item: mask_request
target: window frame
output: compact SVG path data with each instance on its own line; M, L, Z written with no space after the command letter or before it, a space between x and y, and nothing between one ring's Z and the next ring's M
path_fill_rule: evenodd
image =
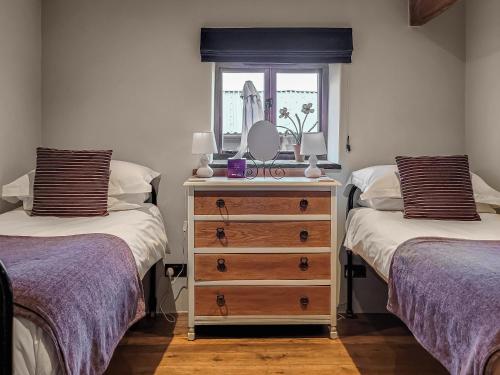
M219 152L214 158L217 159L225 159L235 154L236 152L223 150L223 143L222 77L223 73L229 72L238 73L254 73L259 72L264 73L264 96L263 100L264 104L265 119L276 125L276 120L277 110L275 106L277 102L276 77L278 73L318 73L318 108L315 109L319 112L319 130L324 133L326 143L328 149L328 116L329 90L328 86L329 80L329 66L326 64L264 64L242 63L215 63L214 101L214 132ZM294 159L293 151L280 151L280 159ZM268 109L269 99L271 100L272 109Z

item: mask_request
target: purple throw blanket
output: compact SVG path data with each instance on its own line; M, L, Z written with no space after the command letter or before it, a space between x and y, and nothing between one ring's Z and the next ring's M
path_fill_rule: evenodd
M62 370L68 374L102 374L108 365L114 350L129 327L144 315L145 309L142 286L133 256L127 244L118 237L105 234L87 234L81 235L58 237L34 237L0 236L0 258L5 265L13 287L16 316L28 319L45 330L54 342Z
M489 359L500 350L500 241L477 241L436 238L416 238L401 244L395 252L390 269L388 310L403 320L419 342L447 368L451 374L458 375L472 374L479 375L484 373Z

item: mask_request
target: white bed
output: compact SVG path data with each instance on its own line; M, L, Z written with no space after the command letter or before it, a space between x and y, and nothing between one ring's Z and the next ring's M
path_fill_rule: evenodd
M134 256L140 277L144 277L149 268L165 256L167 245L167 239L162 217L158 207L151 204L146 204L140 209L121 211L111 211L107 217L78 218L30 217L23 209L17 209L0 215L0 235L39 236L59 236L92 233L103 233L115 235L123 239L129 246ZM15 318L13 346L14 352L14 375L39 375L60 374L55 349L49 337L38 327L29 320Z
M350 211L346 224L347 230L344 245L363 258L383 279L387 281L392 258L397 247L402 243L412 238L428 236L477 240L500 240L500 214L480 214L482 220L477 222L455 221L417 220L404 219L402 211L382 211L371 208L356 208Z
M349 213L346 225L347 229L344 245L362 258L387 282L392 258L398 246L409 239L420 237L439 237L477 240L500 240L500 214L480 213L481 221L455 221L419 220L404 219L402 211L382 211L365 207L352 209ZM500 353L490 359L486 374L500 375Z

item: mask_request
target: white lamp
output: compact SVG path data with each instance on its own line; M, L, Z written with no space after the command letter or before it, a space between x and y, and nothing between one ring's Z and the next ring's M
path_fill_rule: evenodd
M212 177L214 173L212 169L209 165L209 159L208 155L218 152L214 134L213 132L193 132L192 149L192 154L200 154L200 166L197 170L196 175L202 178L207 178Z
M320 168L317 167L317 155L322 155L327 154L326 144L324 136L322 132L315 133L304 133L302 137L301 148L301 155L310 155L309 160L309 167L305 171L305 176L309 178L316 178L320 177L322 173Z

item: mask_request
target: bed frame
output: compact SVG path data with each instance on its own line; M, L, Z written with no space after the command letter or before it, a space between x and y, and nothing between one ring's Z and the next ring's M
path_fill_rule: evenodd
M13 350L12 352L13 322L13 296L11 284L4 266L0 260L0 375L12 375L12 358Z
M0 260L0 375L12 375L13 369L13 351L12 347L13 335L13 328L14 306L12 286L5 267ZM148 270L149 276L148 310L151 317L155 317L157 304L156 293L156 268L157 262ZM152 181L152 193L149 202L157 206L157 189Z
M346 248L347 260L346 274L347 280L347 299L346 314L347 318L355 318L355 314L353 312L353 254L352 250ZM351 209L355 208L355 197L359 189L353 185L350 190L348 196L348 201L346 213L346 218L349 213Z
M345 275L347 279L347 296L346 317L351 319L356 317L353 311L353 280L354 276L353 257L353 251L350 249L344 247L346 251L347 256L347 260L346 269ZM350 189L348 195L348 202L346 212L346 218L352 208L359 207L356 203L358 198L362 191L357 187L353 185ZM386 283L388 282L381 277L374 271L375 275L382 281ZM366 266L372 268L367 262Z

